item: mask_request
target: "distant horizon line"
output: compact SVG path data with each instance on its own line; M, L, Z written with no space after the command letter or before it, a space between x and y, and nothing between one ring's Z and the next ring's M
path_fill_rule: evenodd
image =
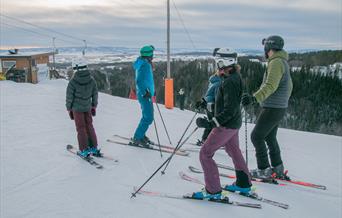
M0 51L6 51L14 49L24 50L35 49L53 49L52 47L48 47L30 46L0 46ZM286 49L284 50L291 51L312 51L337 50L342 50L342 48L289 48L291 49ZM172 49L183 50L187 50L190 52L195 52L206 51L211 52L213 48L198 48L196 49L192 48L178 47L176 48L170 48ZM88 46L87 49L94 48L114 48L133 49L139 49L139 47L135 47L117 46L108 46L104 45L102 46ZM84 49L84 47L80 46L62 46L64 47L59 47L56 49L66 49L71 48ZM234 48L237 50L250 50L263 52L263 50L262 49L252 48ZM166 48L157 48L157 50L166 50Z

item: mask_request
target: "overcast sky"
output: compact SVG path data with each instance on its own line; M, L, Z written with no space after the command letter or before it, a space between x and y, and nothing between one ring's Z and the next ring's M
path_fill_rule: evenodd
M281 35L285 40L285 49L342 49L342 0L192 0L171 0L171 48L200 48L227 47L253 49L262 49L261 42L262 38L275 34ZM166 0L0 0L1 11L0 21L1 25L0 44L1 48L14 47L47 47L52 45L52 37L56 37L56 46L82 46L82 41L69 38L65 36L43 30L18 21L6 16L9 16L79 38L87 40L89 46L110 46L139 47L144 44L152 44L160 48L166 48ZM174 2L178 8L191 39L186 33L174 5Z

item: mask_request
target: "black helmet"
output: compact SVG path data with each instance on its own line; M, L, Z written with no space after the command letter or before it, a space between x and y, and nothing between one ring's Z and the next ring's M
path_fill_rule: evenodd
M264 49L265 53L268 53L271 49L278 50L282 50L284 46L284 41L282 37L276 35L272 35L265 39L265 37L262 41L262 45L264 45Z

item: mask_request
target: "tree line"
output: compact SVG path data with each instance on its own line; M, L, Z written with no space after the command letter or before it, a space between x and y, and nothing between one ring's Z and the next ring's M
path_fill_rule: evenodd
M293 82L293 90L286 116L281 123L280 126L284 128L337 135L342 135L342 82L337 76L327 76L310 73L310 67L318 65L328 65L337 62L342 62L342 51L320 51L301 54L290 54L290 61L300 60L296 62L297 67L300 62L301 71L291 71L291 75ZM175 60L171 62L172 76L174 78L175 102L175 106L179 105L177 93L181 87L185 92L185 108L189 110L194 110L194 104L203 97L207 89L209 77L214 73L212 67L214 63L211 59L205 60L204 59L189 61ZM116 67L112 69L97 70L93 67L92 73L97 82L99 89L113 95L123 97L128 97L131 88L135 88L134 79L134 71L131 63L120 63L120 67ZM241 66L241 73L245 86L245 92L253 93L260 87L266 66L260 63L249 61L248 57L239 58L239 63ZM164 83L166 64L164 61L155 63L154 77L156 89L156 94L158 103L164 104ZM249 122L255 122L257 116L260 109L259 105L247 109Z

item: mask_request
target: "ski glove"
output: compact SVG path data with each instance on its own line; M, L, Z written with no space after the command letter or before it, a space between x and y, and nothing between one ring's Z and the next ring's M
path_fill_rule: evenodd
M205 109L207 107L207 103L205 99L203 98L202 97L201 101L197 101L195 104L196 109L199 109L197 110L201 109Z
M74 120L73 111L69 110L71 111L68 111L69 116L71 120Z
M93 107L92 106L91 111L92 116L96 116L96 109L97 108Z
M244 93L242 96L242 105L244 106L253 105L257 103L257 101L255 97L247 93Z
M152 97L150 92L147 88L146 91L144 95L143 94L143 98L147 99Z
M215 121L210 121L205 118L197 118L196 120L196 124L199 128L203 128L208 129L216 127L215 123L213 122Z

